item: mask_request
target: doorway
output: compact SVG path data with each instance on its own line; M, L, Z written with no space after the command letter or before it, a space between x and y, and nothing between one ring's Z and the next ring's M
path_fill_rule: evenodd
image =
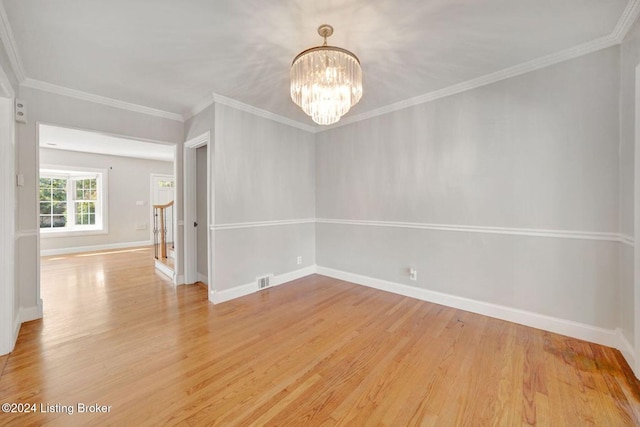
M170 187L165 191L156 191L157 197L175 197L176 156L178 147L174 144L140 139L88 130L42 123L37 123L36 128L39 147L37 160L40 226L37 231L40 243L39 251L41 256L55 255L58 259L80 257L86 252L113 251L131 252L142 248L152 256L152 240L150 231L154 228L149 206L153 204L150 175L154 174L170 178L163 185ZM167 229L173 242L177 223L177 214L167 221ZM41 274L38 279L37 288L39 295L41 287L50 286L49 278ZM172 285L176 280L176 274L172 272ZM38 257L38 273L41 268L41 261ZM174 270L178 271L180 266L174 264Z
M175 236L174 220L176 215L175 196L175 179L173 175L159 174L150 174L150 183L151 193L150 198L151 232L151 236L154 246L154 256L156 269L173 278L175 277Z
M212 170L214 150L210 140L210 132L207 132L184 143L184 189L185 245L184 250L185 284L200 282L207 284L209 291L209 299L211 300L215 288L213 282L213 246L214 236L212 228L213 216L212 203L213 199Z

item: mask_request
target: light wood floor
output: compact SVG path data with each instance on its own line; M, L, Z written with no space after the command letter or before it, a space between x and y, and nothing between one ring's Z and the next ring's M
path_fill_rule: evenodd
M0 425L225 425L389 425L482 426L486 425L613 426L638 425L640 418L640 388L618 351L585 342L316 275L216 306L209 303L203 286L185 286L174 289L163 275L155 272L150 247L103 254L85 254L42 258L42 291L46 318L23 325L15 351L1 361L0 402L73 405L77 403L111 405L108 414L0 414Z

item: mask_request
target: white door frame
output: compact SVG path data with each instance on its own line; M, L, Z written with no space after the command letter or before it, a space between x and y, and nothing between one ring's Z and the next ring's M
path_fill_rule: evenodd
M16 292L15 242L16 236L16 195L15 191L16 179L16 155L14 111L15 93L2 67L0 67L0 213L2 220L0 224L0 355L10 353L14 348L20 326L19 310L16 310L15 302Z
M634 281L634 357L635 359L632 368L637 378L640 378L640 249L640 147L640 65L635 69L635 102L634 153L634 238Z
M201 220L199 225L207 228L207 245L208 257L207 279L209 291L209 299L211 300L214 288L213 283L213 237L212 232L213 218L212 169L213 147L211 143L211 133L207 132L185 142L184 147L184 252L184 280L187 285L198 281L197 262L197 237L194 225L197 215L196 174L196 149L207 145L207 217L205 222Z

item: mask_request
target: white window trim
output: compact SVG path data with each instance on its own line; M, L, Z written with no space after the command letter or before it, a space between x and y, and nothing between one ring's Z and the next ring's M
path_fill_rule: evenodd
M108 170L104 169L84 167L57 165L40 165L39 177L43 175L64 175L65 178L69 177L67 172L87 172L93 174L101 174L101 180L99 192L101 210L102 214L102 227L99 229L94 228L82 229L56 229L40 228L40 238L74 237L96 235L103 235L109 233L108 226ZM83 178L80 176L73 178Z

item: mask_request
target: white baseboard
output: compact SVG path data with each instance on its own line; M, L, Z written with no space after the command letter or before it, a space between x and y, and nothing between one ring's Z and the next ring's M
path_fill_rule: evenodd
M156 259L155 262L155 268L162 273L169 277L169 278L173 280L174 278L175 272L169 267L165 264L161 262Z
M200 273L198 273L198 281L203 283L207 285L208 285L208 280L207 276Z
M640 372L635 372L636 363L635 354L634 348L624 335L621 329L617 327L616 332L617 345L615 346L622 354L624 358L635 373L636 377L640 378Z
M618 339L615 331L577 322L495 304L479 301L457 296L405 285L365 276L319 266L316 273L323 275L377 289L438 304L475 313L516 323L527 326L552 332L611 347L618 348Z
M210 290L210 301L217 304L258 292L257 282L253 282L247 284L220 291ZM271 287L276 286L304 277L316 273L316 266L312 265L298 270L273 276L271 283Z
M180 286L185 284L184 275L178 275L175 281L174 280L175 285Z
M145 246L150 246L154 243L150 240L146 241L129 242L109 244L88 246L51 249L41 250L40 255L45 256L60 255L78 253L100 251L105 250L122 249Z
M15 347L21 326L22 323L20 317L20 312L17 312L15 316L13 325L12 348L16 348Z
M41 319L43 316L43 312L42 301L36 306L28 307L21 307L19 317L20 315L20 323L22 323L34 320Z

